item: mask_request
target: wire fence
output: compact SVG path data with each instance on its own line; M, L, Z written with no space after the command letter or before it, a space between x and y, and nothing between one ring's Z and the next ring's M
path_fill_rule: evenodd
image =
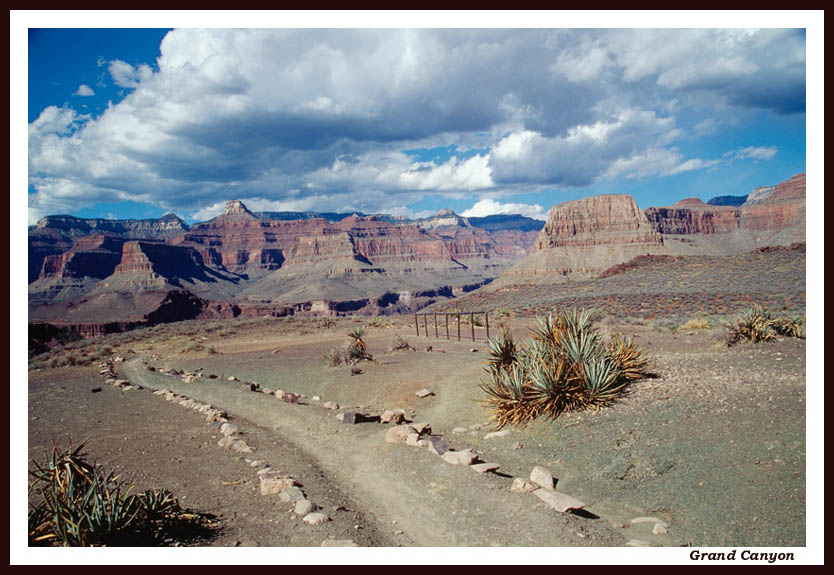
M476 326L487 341L490 335L489 320L489 314L485 311L472 311L468 312L450 312L416 313L414 315L417 336L421 336L421 317L422 319L422 336L431 338L431 328L432 324L435 339L441 339L444 333L447 340L451 340L453 336L450 330L450 317L454 320L456 327L456 333L457 341L462 341L461 316L468 316L469 321L471 341L476 341Z

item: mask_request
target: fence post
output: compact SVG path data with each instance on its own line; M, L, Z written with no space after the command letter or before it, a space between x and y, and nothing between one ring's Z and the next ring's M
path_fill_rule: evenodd
M470 312L471 333L473 343L475 340L475 331L474 316L474 312Z
M427 314L425 314L423 315L424 319L424 329L425 337L429 337L427 321Z
M438 330L437 314L435 311L434 315L434 319L435 335L436 339L439 339Z
M488 313L486 310L484 313L485 317L486 334L486 338L488 342L489 340L489 328Z
M445 319L446 337L448 341L450 339L449 332L449 320L448 313L445 313Z
M417 331L417 337L419 337L419 322L418 315L416 312L414 315L415 322L415 326Z
M461 328L460 330L461 324L461 317L460 319L461 314L459 312L457 315L457 338L459 343L461 340Z

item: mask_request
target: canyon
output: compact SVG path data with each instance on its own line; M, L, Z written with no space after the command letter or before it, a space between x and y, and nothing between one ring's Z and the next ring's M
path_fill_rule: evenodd
M82 336L125 326L199 318L277 316L305 313L336 315L351 312L382 314L408 312L479 289L491 290L514 284L582 281L597 277L609 269L641 256L735 255L766 246L783 246L805 242L805 173L776 185L758 188L748 195L716 198L708 203L690 197L671 206L640 209L632 196L618 194L587 197L553 206L545 223L513 214L466 219L446 209L428 218L409 220L385 215L276 212L252 212L239 200L228 201L222 214L208 221L190 224L170 213L158 219L132 220L83 219L64 215L45 217L29 229L29 323L70 329Z

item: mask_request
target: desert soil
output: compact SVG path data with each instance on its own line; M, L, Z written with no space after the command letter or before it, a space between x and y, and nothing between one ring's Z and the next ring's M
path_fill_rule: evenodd
M215 515L219 529L203 546L318 546L328 540L351 540L361 546L621 546L638 541L651 546L803 546L805 542L805 340L795 339L727 348L720 340L720 329L675 330L603 319L602 331L632 334L648 353L658 377L636 383L626 397L608 409L566 415L490 438L489 416L479 404L486 356L483 330L478 329L478 342L417 337L407 316L366 327L366 341L377 362L360 364L362 372L352 376L349 367L328 367L321 356L347 340L348 329L368 323L368 318L340 318L333 325L311 318L182 322L89 342L90 349L108 342L125 361L113 364L119 375L144 389L124 391L105 383L96 365L52 368L45 362L31 365L29 375L29 459L40 459L53 443L87 440L88 456L131 481L135 488L165 487L186 507ZM426 449L385 442L388 423L343 424L335 414L354 410L373 415L393 407L406 409L410 420L427 423L455 449L475 448L483 461L501 464L498 472L479 475L465 466L450 465ZM264 461L296 478L309 500L323 508L330 522L308 526L276 495L259 495L256 471L245 459ZM222 434L197 413L150 392L165 388L225 410L255 451L248 456L216 445ZM557 513L532 494L510 492L513 477L528 477L535 465L549 468L557 479L556 489L587 503L583 513ZM241 386L246 381L304 395L298 405ZM532 324L530 319L507 318L502 321L521 339ZM191 382L163 373L170 368L203 372L204 378ZM417 350L388 352L398 335L408 340ZM421 399L414 393L426 387L435 394ZM325 401L339 402L339 411L324 408ZM631 523L642 516L656 520Z

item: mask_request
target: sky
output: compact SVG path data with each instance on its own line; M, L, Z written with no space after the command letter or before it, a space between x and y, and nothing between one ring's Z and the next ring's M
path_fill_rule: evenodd
M230 29L68 29L42 27L28 29L28 223L33 224L43 215L63 213L85 217L144 218L174 212L188 221L208 219L220 213L226 200L241 199L253 210L356 211L420 217L448 207L468 217L513 212L545 220L548 209L560 202L603 193L631 193L641 207L672 204L682 198L748 194L755 187L775 184L806 170L806 34L804 29L520 29L357 29L240 28Z

